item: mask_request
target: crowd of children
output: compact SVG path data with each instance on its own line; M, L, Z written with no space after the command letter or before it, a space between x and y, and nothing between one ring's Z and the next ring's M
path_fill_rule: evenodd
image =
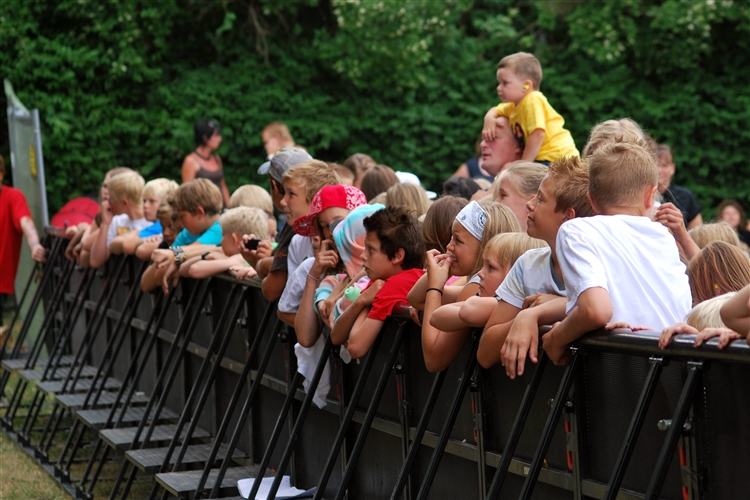
M152 262L141 279L143 290L168 289L182 277L202 278L227 271L238 279L257 279L268 302L278 301L278 317L296 330L300 350L313 349L326 331L350 358L364 357L396 305L408 303L413 320L421 326L425 364L430 371L444 371L458 355L472 328L484 328L476 357L484 368L501 363L510 378L522 375L529 361L536 364L542 348L555 364L564 364L570 344L590 330L624 328L662 331L658 345L667 350L674 334L696 334L696 347L715 336L722 348L750 332L750 262L742 206L728 199L720 208L718 222L703 224L697 199L687 190L670 182L675 169L672 148L657 144L631 119L608 120L594 126L581 157L563 120L540 91L543 69L532 54L521 53L502 58L497 70L498 94L503 102L485 115L479 161L481 177L447 182L440 197L424 189L414 174L395 171L364 154L355 154L340 165L316 160L293 142L287 128L277 123L262 132L270 158L257 171L268 178L269 191L253 185L242 186L229 196L225 181L210 178L222 164L213 152L220 143L219 128L213 121L196 124L196 152L185 160L182 186L164 178L145 182L137 172L119 166L106 174L100 193L101 211L94 223L77 229L66 254L86 266L100 267L112 253L127 253ZM540 338L541 325L554 325ZM482 177L495 176L492 186Z

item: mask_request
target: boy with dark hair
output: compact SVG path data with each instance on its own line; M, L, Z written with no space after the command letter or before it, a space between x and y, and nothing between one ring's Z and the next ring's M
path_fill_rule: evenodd
M368 286L347 310L343 312L334 325L331 335L334 344L345 344L352 358L358 359L366 354L380 331L385 321L392 313L393 307L399 303L406 302L406 297L415 283L423 274L425 247L420 223L404 206L393 206L378 211L364 219L364 226L367 232L365 239L365 249L362 255L364 268L371 281Z
M479 345L477 356L479 363L486 368L502 362L510 378L523 374L527 355L536 364L538 348L538 326L555 322L565 318L565 286L557 252L557 233L563 222L580 217L588 217L595 214L587 197L589 178L587 165L577 157L567 157L553 162L539 187L537 195L528 202L527 232L529 236L545 241L550 247L530 250L517 260L496 292L497 305L487 323ZM483 316L472 311L467 303L459 314L462 319Z
M666 227L650 219L658 184L658 168L655 157L639 143L613 142L602 146L589 159L589 199L593 208L601 215L568 221L561 226L557 236L558 258L565 278L567 297L566 318L542 337L543 347L554 364L564 364L567 360L567 346L585 333L619 321L631 325L647 325L660 330L683 320L691 307L691 291L675 240Z

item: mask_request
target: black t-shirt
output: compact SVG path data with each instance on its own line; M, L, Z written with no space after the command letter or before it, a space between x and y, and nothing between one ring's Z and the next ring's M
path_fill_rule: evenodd
M672 183L669 188L662 194L663 203L672 203L681 211L686 226L692 220L701 213L701 206L694 194L688 189Z
M269 272L278 271L288 271L288 266L287 262L289 245L295 233L290 223L287 223L279 234L278 237L278 245L271 254L274 258Z

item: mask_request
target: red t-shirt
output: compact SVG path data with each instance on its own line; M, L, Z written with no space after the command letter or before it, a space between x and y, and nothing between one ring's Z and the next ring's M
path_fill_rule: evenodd
M22 239L21 219L31 215L24 196L21 191L9 186L1 186L0 195L0 293L7 294L14 294L14 283L19 263Z
M387 317L391 315L394 306L407 301L407 295L414 285L425 272L423 269L409 269L401 272L385 280L384 285L375 297L367 317L373 319L384 321ZM368 287L375 281L371 281Z

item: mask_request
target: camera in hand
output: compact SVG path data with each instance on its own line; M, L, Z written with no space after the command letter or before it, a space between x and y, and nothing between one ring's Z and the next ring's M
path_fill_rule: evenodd
M248 240L245 244L246 249L249 250L257 250L258 246L261 241L261 239L250 239L252 240Z

